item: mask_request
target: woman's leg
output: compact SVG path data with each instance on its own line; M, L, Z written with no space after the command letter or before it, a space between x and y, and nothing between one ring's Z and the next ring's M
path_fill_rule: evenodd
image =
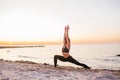
M90 69L90 67L89 67L85 64L81 63L76 60L71 56L69 56L68 59L68 61L77 65L82 66L86 69Z
M65 59L64 57L59 55L55 55L54 58L54 65L56 68L57 64L57 59L59 59L61 61L66 61L66 57Z

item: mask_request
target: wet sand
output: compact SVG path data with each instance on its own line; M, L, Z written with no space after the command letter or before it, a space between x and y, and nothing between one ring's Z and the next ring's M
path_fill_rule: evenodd
M37 63L26 61L8 61L1 59L0 60L0 80L120 80L120 70L112 70L96 69L86 70L82 68L78 68L67 66L58 66L56 69L53 65Z

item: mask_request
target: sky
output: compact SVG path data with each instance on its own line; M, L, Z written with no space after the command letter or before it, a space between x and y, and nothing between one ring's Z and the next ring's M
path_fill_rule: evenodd
M120 0L0 0L0 41L2 42L6 41L17 42L25 41L25 42L29 41L42 42L59 42L63 40L64 28L67 25L71 26L70 27L69 35L70 37L72 42L75 43L104 42L120 42Z

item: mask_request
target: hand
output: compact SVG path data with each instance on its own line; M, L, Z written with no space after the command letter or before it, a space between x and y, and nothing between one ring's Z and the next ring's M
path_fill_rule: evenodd
M67 26L65 26L65 32L67 30Z

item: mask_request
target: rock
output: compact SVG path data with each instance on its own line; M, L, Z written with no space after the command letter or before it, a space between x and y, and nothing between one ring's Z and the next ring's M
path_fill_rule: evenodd
M0 61L3 61L3 59L0 59Z
M120 57L120 54L116 55Z
M48 63L44 63L44 65L50 65Z

